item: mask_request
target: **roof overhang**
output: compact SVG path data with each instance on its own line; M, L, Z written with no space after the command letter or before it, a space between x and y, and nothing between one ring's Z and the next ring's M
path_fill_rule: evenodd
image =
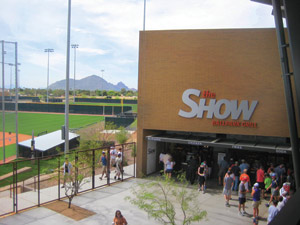
M59 130L34 138L35 144L35 150L38 151L43 151L43 152L60 145L65 143L65 140L62 139L61 130ZM24 141L19 143L20 146L25 146L23 147L31 148L31 139ZM77 134L69 132L69 141L70 141L79 137Z
M175 134L159 134L161 135L146 136L147 141L148 140L160 142L174 143L201 146L218 147L235 149L242 150L249 150L265 152L273 153L286 154L291 154L292 152L291 146L289 144L283 145L279 145L267 143L237 140L221 138L206 137L198 136L194 136L188 137L182 136Z

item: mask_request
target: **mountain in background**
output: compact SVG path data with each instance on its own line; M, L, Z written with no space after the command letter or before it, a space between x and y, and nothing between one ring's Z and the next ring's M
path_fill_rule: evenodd
M131 90L136 91L136 89L130 88L127 87L124 83L120 82L116 85L113 84L108 82L102 78L96 75L92 75L85 78L79 80L75 80L75 89L88 90L94 91L95 90L107 90L107 91L111 90L115 91L119 91L123 88L127 90ZM49 85L49 89L55 90L56 89L65 89L66 81L67 80L61 80ZM74 79L69 79L69 89L73 91L74 83Z

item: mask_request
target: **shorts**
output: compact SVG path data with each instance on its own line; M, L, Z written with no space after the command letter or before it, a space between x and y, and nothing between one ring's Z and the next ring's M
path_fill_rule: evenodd
M172 173L173 169L166 169L166 173Z
M218 176L223 178L224 177L226 173L226 169L221 168L218 173Z
M246 200L246 198L240 198L239 196L239 204L245 204Z
M261 203L261 201L253 201L252 204L253 208L258 208Z
M204 185L206 178L205 180L205 176L199 176L199 183L200 185Z
M274 188L271 188L271 194L274 196L279 196L279 191Z
M223 192L223 194L227 196L231 196L232 191L230 187L230 189L225 189L224 187Z
M261 190L265 190L265 186L264 182L259 182L258 185L259 183L259 187Z

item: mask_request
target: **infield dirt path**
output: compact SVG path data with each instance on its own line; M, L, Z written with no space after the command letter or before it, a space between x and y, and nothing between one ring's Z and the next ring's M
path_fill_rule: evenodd
M13 144L17 143L16 142L16 133L13 133L5 132L5 146ZM32 136L31 135L19 134L18 135L18 142L21 142L32 138ZM15 154L14 156L7 157L5 160L6 163L15 159L16 158ZM0 147L4 146L3 145L3 132L0 132ZM0 160L0 164L4 163L3 162L3 160Z

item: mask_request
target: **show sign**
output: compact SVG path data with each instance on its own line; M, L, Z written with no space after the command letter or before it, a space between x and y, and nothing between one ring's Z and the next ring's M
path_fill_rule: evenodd
M250 106L248 100L241 100L239 104L237 100L233 100L221 99L219 100L215 99L216 95L208 91L204 91L203 96L205 98L199 98L199 104L189 97L193 95L197 97L200 97L202 91L195 89L188 89L183 92L182 99L183 103L190 107L191 111L185 111L180 108L178 115L185 118L202 118L205 111L207 111L206 118L211 119L214 117L220 120L227 119L230 115L232 120L238 120L243 112L243 120L248 121L250 120L253 114L258 103L258 100L253 100ZM213 125L228 126L239 126L243 123L236 122L228 123L224 124L219 122L213 121ZM221 112L222 106L224 110ZM255 126L251 126L256 128L256 123ZM206 101L209 99L209 102ZM238 125L234 124L238 123Z

